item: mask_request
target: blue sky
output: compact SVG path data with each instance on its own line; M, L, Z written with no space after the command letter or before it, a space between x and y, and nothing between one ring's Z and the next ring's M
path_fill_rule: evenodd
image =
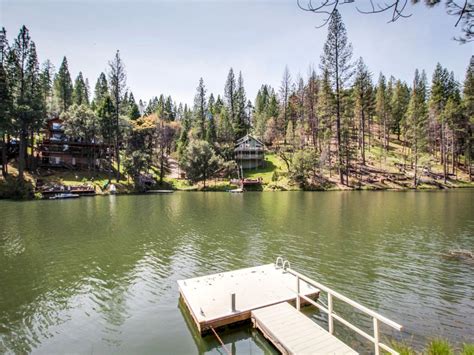
M100 72L107 69L107 63L119 48L126 66L128 78L127 85L137 98L147 99L162 93L170 95L177 101L192 103L198 81L202 76L209 92L222 93L229 68L242 71L248 98L253 101L259 88L264 82L278 88L286 64L295 79L299 74L306 77L310 64L317 68L328 28L316 29L321 20L319 16L299 10L295 0L252 1L240 0L207 1L191 0L164 1L74 0L53 1L49 0L0 0L0 25L6 27L10 43L23 23L29 28L41 61L49 58L58 68L64 54L68 59L73 79L81 70L93 87ZM463 80L470 56L474 53L472 44L461 45L451 39L460 32L454 26L456 18L446 15L443 5L431 10L421 4L409 7L412 17L388 24L389 14L360 15L353 4L341 5L341 12L354 48L354 59L362 56L377 79L379 71L410 82L416 68L425 69L429 79L437 62L454 71L457 79ZM359 7L368 6L368 1L357 0Z

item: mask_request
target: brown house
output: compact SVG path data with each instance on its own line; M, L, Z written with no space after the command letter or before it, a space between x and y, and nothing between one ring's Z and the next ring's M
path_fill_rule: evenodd
M37 150L40 166L47 167L85 168L95 165L99 169L101 159L109 158L109 154L113 154L113 150L106 145L99 143L87 143L80 140L75 140L71 139L64 133L63 122L60 118L56 117L48 120L46 128L44 132L44 140L38 145Z

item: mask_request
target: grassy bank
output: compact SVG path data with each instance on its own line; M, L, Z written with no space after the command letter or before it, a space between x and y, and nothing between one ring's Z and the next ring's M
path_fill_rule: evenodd
M417 351L410 345L406 343L393 341L390 346L395 350L401 355L416 355L420 354L433 355L452 355L456 354L463 355L474 355L474 343L464 343L461 347L457 348L450 344L448 340L443 339L439 338L435 338L427 343L426 347L421 351Z

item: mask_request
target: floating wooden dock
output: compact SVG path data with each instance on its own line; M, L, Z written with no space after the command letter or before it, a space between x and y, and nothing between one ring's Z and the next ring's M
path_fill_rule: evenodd
M296 299L296 277L284 271L281 267L277 267L273 264L259 266L184 280L179 280L178 283L181 297L195 322L197 329L202 333L211 328L216 328L233 323L250 319L252 310L283 302L291 301ZM308 298L314 298L318 296L320 290L304 282L301 292Z
M379 322L400 331L402 326L292 269L289 262L278 257L276 263L178 281L181 300L189 313L201 335L210 329L221 342L215 329L219 327L251 319L255 327L283 354L357 354L357 352L345 344L334 335L334 320L373 343L374 353L378 355L381 349L393 354L399 354L394 350L379 340ZM373 319L373 335L369 334L349 322L333 310L334 299L346 303ZM302 303L312 305L328 315L328 331L300 312ZM325 292L327 297L327 306L318 300L320 292ZM289 304L293 300L296 308Z
M342 354L346 355L358 353L355 351L300 312L294 307L288 303L284 302L271 306L258 309L251 312L252 322L256 328L260 330L265 337L283 354Z

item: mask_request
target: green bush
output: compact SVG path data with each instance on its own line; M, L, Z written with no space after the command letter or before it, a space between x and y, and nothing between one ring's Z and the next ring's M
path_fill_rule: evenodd
M429 355L452 355L455 353L454 352L451 345L448 341L443 339L438 338L430 341L427 345L426 350L425 348L425 353Z
M279 175L277 171L275 171L272 173L271 180L271 181L275 182L278 181L279 177Z
M461 353L463 355L474 355L474 344L472 343L464 343L463 346Z
M12 199L23 200L30 199L34 198L34 191L33 187L31 183L19 180L13 177L8 177L8 178L0 182L0 199Z
M416 353L414 349L411 346L404 342L401 342L395 341L394 340L390 342L390 346L395 350L401 355L416 355Z

